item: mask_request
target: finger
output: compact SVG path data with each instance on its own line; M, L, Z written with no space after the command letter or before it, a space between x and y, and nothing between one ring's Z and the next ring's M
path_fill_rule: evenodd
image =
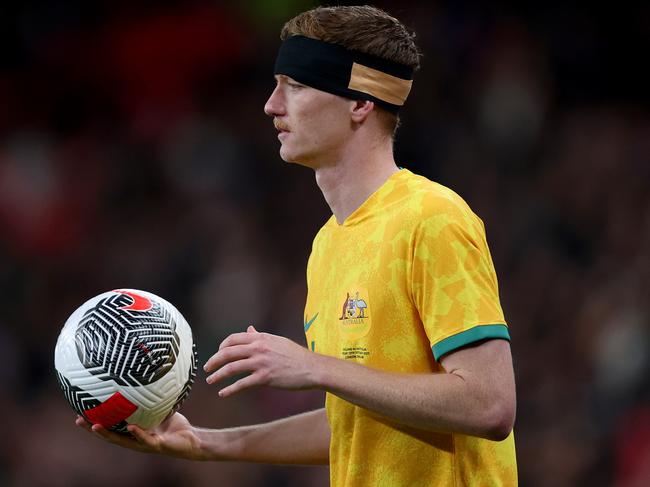
M150 433L136 425L128 425L127 429L133 436L138 442L149 447L153 449L158 449L159 445L159 439L157 435Z
M239 345L249 343L254 338L248 333L236 333L230 335L223 340L219 346L219 350L223 349L223 348L235 345Z
M86 430L86 431L91 432L91 424L86 421L82 416L78 415L75 421L76 426Z
M231 376L241 373L249 372L253 372L255 369L252 359L244 359L228 363L206 378L206 382L209 384L213 384Z
M110 441L115 440L120 436L115 433L113 433L100 424L96 423L91 425L91 431L102 438Z
M110 431L105 428L99 424L94 424L91 429L93 433L94 433L101 438L111 443L128 448L142 451L144 449L141 446L134 438L127 436L118 434Z
M247 329L247 333L258 333L258 332L252 324L250 325L249 325Z
M223 398L231 396L245 389L256 386L261 385L262 381L260 376L256 374L252 374L239 380L227 387L219 391L218 395Z
M109 441L121 443L121 440L128 438L113 432L112 432L107 429L102 425L98 423L91 425L91 431L102 438Z
M249 344L245 345L234 345L223 349L213 355L205 364L203 368L205 372L211 372L226 364L226 363L250 357L252 353L252 351Z

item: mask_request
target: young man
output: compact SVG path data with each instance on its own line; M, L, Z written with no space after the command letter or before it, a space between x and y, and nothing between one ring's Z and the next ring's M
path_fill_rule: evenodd
M517 485L517 475L512 427L515 414L515 388L507 328L499 302L496 278L481 221L458 195L448 189L396 166L391 149L398 111L407 98L419 56L412 37L398 21L382 11L371 7L330 7L307 11L285 24L275 72L277 84L264 109L279 131L281 159L313 168L318 185L334 214L315 238L307 269L308 289L304 326L308 349L282 337L258 332L254 327L226 338L205 365L210 385L237 374L249 374L218 392L222 398L261 384L290 390L316 388L327 391L326 408L266 424L223 430L197 429L178 413L151 432L129 425L134 439L112 434L99 425L90 426L80 417L76 423L112 442L134 449L199 460L245 460L276 463L329 464L333 486L428 486Z

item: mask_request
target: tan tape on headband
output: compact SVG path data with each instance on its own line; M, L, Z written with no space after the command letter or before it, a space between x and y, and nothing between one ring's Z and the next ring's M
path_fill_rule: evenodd
M412 80L405 80L377 70L368 67L355 62L352 67L350 81L348 87L350 89L366 93L386 102L398 106L403 106L410 92L412 84Z

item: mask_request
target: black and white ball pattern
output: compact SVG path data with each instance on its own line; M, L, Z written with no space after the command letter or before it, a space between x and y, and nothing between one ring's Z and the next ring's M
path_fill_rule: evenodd
M160 297L144 291L121 289L101 294L86 302L71 315L62 329L55 350L55 365L58 380L66 398L75 411L93 423L100 423L111 430L123 432L129 422L148 428L155 426L180 407L189 394L196 375L196 353L190 327L175 307Z
M86 311L75 333L75 341L78 355L81 362L88 371L102 380L112 380L121 385L147 385L161 378L174 366L179 349L179 338L176 332L176 323L169 310L162 307L159 302L153 302L150 310L128 310L134 298L127 294L116 293L101 300L93 307Z

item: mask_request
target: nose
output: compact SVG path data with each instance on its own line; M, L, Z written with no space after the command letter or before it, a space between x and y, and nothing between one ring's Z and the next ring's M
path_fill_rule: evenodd
M264 109L265 114L271 117L281 116L285 114L285 107L284 100L281 89L280 85L278 83L265 104Z

